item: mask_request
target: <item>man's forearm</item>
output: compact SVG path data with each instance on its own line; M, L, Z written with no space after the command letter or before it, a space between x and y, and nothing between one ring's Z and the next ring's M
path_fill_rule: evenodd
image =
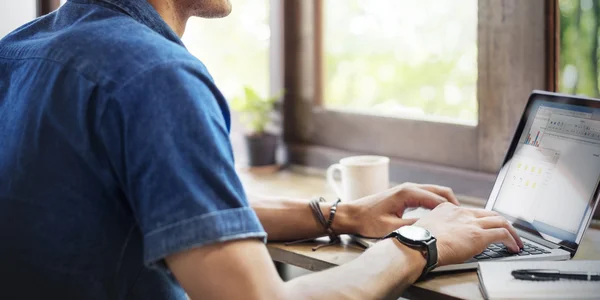
M325 234L325 230L314 217L310 208L307 200L301 200L270 198L255 196L249 196L251 206L255 211L267 233L269 241L286 241L305 238L317 237ZM339 234L354 232L352 216L356 208L346 203L340 203L337 210L334 221L332 225L334 231ZM325 217L329 218L329 210L333 202L321 203L321 209Z
M290 295L289 299L380 299L384 298L397 299L403 291L419 277L425 265L425 260L422 254L418 251L401 244L394 239L387 239L370 248L362 255L349 263L328 270L297 278L286 283L286 292Z
M388 239L367 250L364 254L351 262L328 270L301 277L285 283L285 292L289 295L288 299L320 299L324 298L347 299L378 299L390 295L395 296L415 281L424 268L425 260L420 252L409 248L393 239ZM306 200L280 199L274 198L250 197L250 204L257 214L271 241L278 240L293 240L324 235L325 231L314 217ZM353 216L358 213L357 208L347 203L340 203L334 221L333 226L337 233L345 233L354 232ZM322 211L327 218L332 202L321 204Z
M396 239L387 239L376 244L359 257L349 263L324 271L300 277L287 282L282 282L271 263L266 247L257 240L234 241L197 248L167 257L167 264L191 299L341 299L380 299L385 298L396 299L399 294L418 278L424 267L426 261L420 252L401 244Z

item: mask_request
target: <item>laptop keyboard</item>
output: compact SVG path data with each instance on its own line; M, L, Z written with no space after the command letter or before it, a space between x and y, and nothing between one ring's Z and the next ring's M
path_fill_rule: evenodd
M547 254L551 252L541 248L528 243L524 242L524 248L518 253L512 253L507 249L505 245L500 243L492 244L484 251L474 257L477 260L483 260L495 258L499 258L513 256L519 256L536 255Z

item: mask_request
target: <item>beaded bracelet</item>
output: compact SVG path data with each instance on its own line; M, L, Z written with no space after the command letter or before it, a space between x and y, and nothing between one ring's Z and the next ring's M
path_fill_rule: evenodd
M338 204L342 201L339 199L331 206L330 211L330 213L329 218L326 225L326 228L330 234L332 233L337 237L335 238L339 237L334 233L332 228L331 227L336 213Z

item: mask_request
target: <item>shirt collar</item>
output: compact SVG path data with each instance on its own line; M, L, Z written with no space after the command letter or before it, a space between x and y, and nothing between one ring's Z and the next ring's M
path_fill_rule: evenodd
M137 21L147 26L164 37L184 47L182 40L177 35L166 23L150 3L145 0L67 0L73 2L100 3L111 8L117 9L125 13Z

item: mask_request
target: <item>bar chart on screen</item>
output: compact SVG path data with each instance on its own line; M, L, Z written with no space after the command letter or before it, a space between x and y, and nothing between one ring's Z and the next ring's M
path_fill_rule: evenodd
M548 123L548 118L535 118L532 124L528 134L524 142L524 144L536 147L539 147Z
M526 139L525 144L534 146L539 147L539 142L540 132L542 132L538 130L535 136L535 139L532 140L532 138L531 133L529 133Z

